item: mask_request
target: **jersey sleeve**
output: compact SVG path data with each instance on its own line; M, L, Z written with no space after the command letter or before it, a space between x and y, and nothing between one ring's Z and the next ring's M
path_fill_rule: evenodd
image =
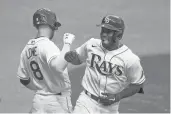
M144 73L143 69L141 65L140 60L136 60L127 70L128 75L127 73L127 75L130 82L130 83L135 84L142 84L145 80L146 79Z
M28 80L29 78L28 74L24 65L24 61L22 56L21 54L20 61L17 73L17 77L23 80Z
M92 38L86 42L76 49L77 54L78 52L79 58L81 61L81 62L85 62L85 61L87 57L87 46L89 43L93 38Z
M60 55L60 51L58 47L52 42L46 42L46 43L43 50L42 51L43 55L42 53L43 58L45 58L46 62L49 64L51 60Z

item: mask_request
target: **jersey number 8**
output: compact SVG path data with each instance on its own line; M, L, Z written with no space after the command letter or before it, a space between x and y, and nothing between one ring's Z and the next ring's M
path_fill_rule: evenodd
M39 66L37 62L33 61L31 61L30 64L31 70L32 70L34 75L36 79L41 80L43 80L43 76Z

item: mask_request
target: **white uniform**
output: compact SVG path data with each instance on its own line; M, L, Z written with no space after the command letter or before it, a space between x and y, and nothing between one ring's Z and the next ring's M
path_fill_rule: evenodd
M85 89L80 95L76 103L75 110L74 108L74 113L118 113L119 103L120 102L117 102L109 106L104 106L96 101L86 94L85 95L85 90L98 97L103 95L100 93L112 93L114 94L120 92L127 87L128 84L133 83L140 84L144 82L145 78L142 67L141 66L139 57L134 54L126 45L124 45L118 49L117 50L109 51L102 47L101 40L92 38L89 40L81 46L76 49L76 51L79 55L81 59L82 62L86 61L86 66L85 73L83 77L82 84L83 88Z
M53 73L51 69L49 68L49 64L52 59L60 55L60 51L59 49L52 41L45 37L41 37L36 39L31 39L27 44L23 50L21 54L20 63L18 70L18 77L21 79L26 80L30 78L33 83L41 90L37 90L33 100L33 106L31 110L32 113L36 113L34 112L41 113L54 113L61 112L59 113L69 112L72 110L71 97L71 86L69 78L67 68L63 73L64 79L59 78L58 74ZM61 93L61 96L56 94Z

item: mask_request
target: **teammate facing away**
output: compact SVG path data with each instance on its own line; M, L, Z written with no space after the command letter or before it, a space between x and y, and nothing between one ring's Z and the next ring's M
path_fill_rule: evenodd
M55 30L59 30L57 29L62 25L57 21L55 13L48 9L43 8L36 11L33 16L33 25L37 28L38 32L36 38L32 39L30 39L24 48L21 54L19 67L18 68L18 76L20 80L21 83L29 89L35 91L32 108L30 112L33 113L61 113L70 112L72 111L71 96L71 87L67 69L66 67L68 62L64 60L64 57L65 53L69 51L71 45L75 38L74 34L66 33L64 34L63 39L64 44L61 53L58 47L52 42L52 39L54 35Z
M142 66L141 66L139 57L132 52L126 45L122 44L120 40L121 40L124 32L125 27L124 22L121 17L116 16L112 15L106 15L102 20L101 24L96 26L101 26L101 32L100 34L101 40L99 39L92 38L76 49L77 50L67 52L65 55L65 60L75 65L78 65L86 61L86 66L85 73L82 80L82 85L84 89L80 94L75 107L73 113L115 113L119 113L119 106L120 100L124 98L129 97L137 93L143 93L143 85L145 78Z

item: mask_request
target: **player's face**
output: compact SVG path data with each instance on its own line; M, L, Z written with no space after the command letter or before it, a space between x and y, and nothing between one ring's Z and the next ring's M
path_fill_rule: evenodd
M107 49L110 49L110 46L111 48L114 43L113 41L114 31L103 27L102 26L100 35L103 47Z

